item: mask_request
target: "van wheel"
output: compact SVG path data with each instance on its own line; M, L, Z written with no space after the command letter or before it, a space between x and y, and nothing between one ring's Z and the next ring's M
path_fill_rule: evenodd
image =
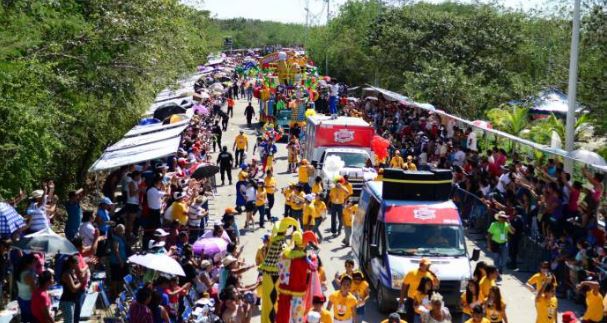
M386 300L387 294L381 282L378 282L377 287L378 285L376 296L376 300L378 308L378 309L381 313L386 314L390 312L392 310L388 307L388 303Z

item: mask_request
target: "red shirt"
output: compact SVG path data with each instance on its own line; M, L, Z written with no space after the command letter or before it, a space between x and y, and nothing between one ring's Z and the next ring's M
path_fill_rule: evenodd
M568 210L572 212L576 212L578 209L578 203L580 195L580 190L576 189L577 188L572 188L570 192L568 204Z
M230 107L234 107L234 100L230 98L227 100L227 106Z
M50 308L51 304L51 299L47 291L37 288L32 292L31 305L31 311L33 316L37 321L42 322L46 321L44 313Z

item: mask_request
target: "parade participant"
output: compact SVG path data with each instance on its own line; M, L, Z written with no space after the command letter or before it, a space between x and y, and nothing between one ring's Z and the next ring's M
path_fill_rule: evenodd
M263 262L268 251L270 236L269 234L264 234L262 237L262 245L259 246L257 250L255 258L255 262L257 266L260 266L262 262Z
M292 182L286 187L281 189L281 193L283 194L285 202L283 216L288 217L286 216L291 216L291 196L293 193L296 183Z
M585 289L585 298L586 310L582 318L582 322L586 322L590 323L595 322L601 322L603 318L604 314L603 309L603 302L602 304L603 297L600 291L600 286L598 282L594 281L584 281L577 285L577 289Z
M316 270L315 264L309 260L303 247L305 247L301 231L295 231L292 236L293 246L289 249L284 250L278 264L279 271L278 298L276 322L300 322L303 320L305 313L304 303L303 303L308 284L307 278L309 270Z
M314 180L314 184L312 185L311 192L317 195L321 194L324 192L324 188L322 183L322 179L320 176L316 176Z
M489 293L487 297L484 302L485 317L492 323L508 323L508 319L506 313L506 305L502 297L499 287L495 286L490 288Z
M404 166L405 169L409 171L417 171L417 167L413 160L413 156L409 155L408 157L407 155L407 161L405 165Z
M417 315L421 315L421 313L431 310L431 303L430 301L435 291L435 288L431 279L427 277L422 277L414 296L414 309Z
M266 172L266 176L264 180L264 185L266 192L268 203L266 211L268 219L272 220L271 211L274 205L275 201L275 195L277 183L276 179L273 175L273 170L269 168Z
M235 137L233 147L233 151L235 151L235 165L237 165L241 164L245 162L244 157L245 152L248 151L248 137L245 135L243 130L240 130L238 135Z
M308 194L311 192L311 188L309 184L309 176L314 173L314 167L310 165L306 159L303 159L300 164L299 168L298 169L298 176L299 184L303 186L303 189L306 194Z
M277 152L277 148L275 144L274 143L274 139L272 138L268 138L265 147L264 152L265 150L264 157L263 170L264 172L269 169L273 169L274 157Z
M550 263L546 261L541 263L539 272L530 277L525 286L533 292L538 291L547 283L551 283L556 287L557 285L556 278L550 271Z
M312 309L308 313L307 318L310 323L310 313L317 313L317 321L315 322L322 323L334 323L333 317L330 311L323 307L325 302L326 302L326 298L323 296L314 296L312 302Z
M298 221L290 217L286 217L279 222L275 223L272 232L267 253L259 269L262 274L262 285L261 314L261 323L272 323L277 322L276 310L276 306L278 298L277 284L279 279L279 271L278 264L283 250L285 246L286 236L287 230L291 227L298 231L300 226Z
M535 304L537 315L536 319L536 323L557 323L557 317L558 301L555 295L555 287L549 282L547 282L539 289L535 299Z
M479 282L480 295L480 299L483 300L487 297L491 288L492 287L496 286L496 282L498 275L497 267L489 265L491 266L487 266L485 270L486 274Z
M340 287L338 291L336 291L330 295L327 309L330 310L334 307L333 314L334 322L339 323L353 323L356 319L356 313L357 299L350 291L352 283L352 277L348 275L343 275L340 280Z
M430 260L426 258L422 258L419 263L419 267L408 272L403 281L400 293L399 305L404 307L406 311L406 320L409 322L414 322L414 302L415 294L422 279L424 277L431 279L434 285L438 286L438 277L430 269L431 264Z
M315 198L313 194L306 194L304 198L305 198L305 203L303 209L303 215L302 219L303 229L307 231L310 231L315 225L316 212L314 208L314 198Z
M352 227L353 219L358 210L358 204L354 203L353 199L351 197L347 203L343 211L343 218L342 222L344 228L345 236L341 243L348 247L350 244L350 239L352 231Z
M299 141L298 140L295 136L291 136L291 137L288 144L287 143L288 159L288 172L290 173L295 172L296 167L297 169L298 156L300 149Z
M476 305L472 308L471 313L471 318L470 318L464 322L466 323L491 323L491 321L483 316L483 309L481 305Z
M335 186L330 189L329 194L329 198L330 204L329 208L331 216L331 232L334 238L341 234L341 230L343 225L343 210L344 204L348 196L348 191L342 184L338 182Z
M305 194L303 191L303 187L298 183L294 188L294 189L290 197L291 205L290 216L295 219L299 221L301 226L303 226L302 222L303 218L303 209L305 201Z
M315 211L314 222L313 226L312 231L316 233L319 239L322 241L323 237L320 231L320 226L326 217L327 210L327 206L323 200L323 194L315 194L315 199L313 203Z
M444 307L443 298L438 292L432 294L430 301L430 310L421 312L421 323L451 323L452 318L448 308Z
M396 312L389 314L388 318L380 322L383 323L407 323L406 321L401 319L400 316L401 315L397 312Z
M235 104L235 100L231 97L228 97L227 102L227 114L231 116L233 119L234 108Z
M357 312L355 323L358 322L362 323L364 319L365 311L365 306L370 296L369 289L369 284L365 281L363 273L359 270L353 271L352 280L351 293L356 297L357 301L356 314Z
M223 146L220 154L218 154L217 163L219 166L221 181L221 185L224 186L225 184L225 176L226 174L230 185L232 185L232 166L238 162L234 162L234 159L231 153L227 151L229 147Z
M460 305L462 309L462 315L464 320L470 319L473 315L473 308L481 304L483 300L480 297L480 288L478 283L475 279L471 279L467 281L466 290L462 294L460 298Z
M340 184L343 185L343 186L347 192L347 196L348 198L353 195L353 187L351 183L349 181L349 176L347 175L343 175L342 179L340 180Z
M264 218L267 216L268 221L272 221L270 217L266 212L266 205L268 201L264 181L259 179L257 183L255 206L258 213L259 211L259 224L261 228L264 228Z
M333 286L335 290L339 289L341 277L345 275L352 277L352 276L354 272L354 267L355 265L354 260L350 259L346 259L344 262L344 269L345 269L343 273L335 273L335 276L333 282Z
M251 225L255 229L255 222L253 217L256 210L256 185L253 181L249 180L246 184L245 195L246 201L245 208L246 214L246 218L245 222L244 229L247 229Z
M405 168L405 164L404 160L400 155L400 151L398 150L397 149L394 153L396 154L391 158L390 163L390 167L393 168L401 168L401 169Z

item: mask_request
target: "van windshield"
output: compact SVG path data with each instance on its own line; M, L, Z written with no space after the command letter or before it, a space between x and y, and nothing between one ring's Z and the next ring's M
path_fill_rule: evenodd
M325 158L332 155L340 157L343 162L345 167L360 168L365 167L367 160L369 157L366 153L343 152L330 152Z
M465 242L463 230L460 226L449 225L404 224L386 224L387 248L388 253L402 255L433 256L465 256Z

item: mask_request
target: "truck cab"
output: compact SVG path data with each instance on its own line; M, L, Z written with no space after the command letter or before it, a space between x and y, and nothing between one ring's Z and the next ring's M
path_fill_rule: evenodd
M337 156L344 162L344 166L338 173L342 176L347 175L349 182L352 184L354 200L359 197L365 182L374 180L377 176L375 169L366 167L367 161L371 159L371 154L369 149L365 149L353 147L333 147L322 150L316 169L316 176L320 176L323 180L323 186L329 188L332 179L324 167L324 160L330 156Z
M361 268L366 272L370 285L375 289L380 311L385 312L393 311L397 308L400 291L405 275L410 271L419 267L419 263L422 258L429 258L432 263L431 270L436 273L440 281L438 289L445 301L445 306L458 310L460 294L465 290L466 281L471 277L471 269L465 242L464 230L456 205L447 197L452 181L445 178L446 172L410 172L399 170L385 169L383 182L375 181L367 182L364 186L360 197L358 211L353 221L351 244L355 256Z

